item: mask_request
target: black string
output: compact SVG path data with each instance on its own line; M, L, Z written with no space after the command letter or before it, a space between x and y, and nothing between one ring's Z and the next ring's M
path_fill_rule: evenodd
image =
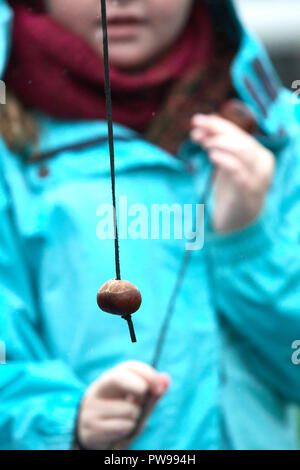
M167 333L174 313L178 297L182 288L191 259L193 251L191 250L185 250L175 282L169 301L164 320L161 327L151 365L155 369L157 369L159 360L160 360ZM133 431L129 434L128 439L131 439L135 437L147 415L151 394L147 393L142 402L140 414L137 420ZM211 183L211 175L208 176L202 195L200 199L200 204L206 206L209 198Z
M105 80L105 86L106 106L108 129L108 136L110 157L111 175L113 210L114 235L115 243L115 253L116 275L117 280L121 279L120 267L119 244L116 210L116 198L115 175L115 165L114 144L113 127L112 108L111 89L109 65L108 40L106 7L106 0L101 0L101 13L102 21L103 43L104 68Z
M178 272L173 289L171 293L165 315L159 334L154 354L150 365L156 370L161 357L163 348L172 317L175 311L176 303L184 282L186 275L192 256L193 250L185 250ZM129 441L135 437L140 429L148 413L151 397L151 393L148 392L145 396L141 404L141 410L136 422L133 430L128 435L126 438ZM211 183L211 173L207 179L200 201L200 204L206 206L208 202L210 193ZM114 450L115 442L111 442L106 450Z
M116 279L121 280L120 267L118 229L117 225L116 208L115 172L113 127L112 110L111 89L109 66L108 41L106 6L106 0L101 0L102 23L103 39L104 71L105 75L105 90L108 126L108 135L110 156L111 172L112 194L114 214L115 253L116 271ZM174 313L177 300L185 279L187 271L192 255L192 251L185 250L167 308L164 320L161 327L154 354L151 364L153 368L157 368L158 364L166 338L170 323ZM135 436L143 422L148 412L149 402L151 398L151 394L147 393L144 398L141 407L141 411L133 430L126 438L131 439ZM205 205L208 199L211 184L211 180L209 176L200 203ZM136 342L134 330L130 315L121 317L128 322L132 342ZM113 449L115 443L110 443L108 449Z
M127 315L122 316L123 319L127 321L129 329L131 340L134 344L136 341L136 337L133 324L131 315L129 314Z
M158 363L161 356L166 337L171 320L175 310L177 300L184 282L188 267L191 260L193 251L191 250L185 250L175 282L169 301L166 311L165 317L161 327L153 358L151 364L152 367L156 369L158 367ZM211 185L211 175L208 176L199 204L205 207L207 203L209 197ZM197 232L196 236L199 234Z
M108 129L108 137L110 158L111 176L113 211L114 238L115 242L115 256L116 278L117 280L121 280L119 245L118 228L116 210L116 196L115 173L115 164L114 143L113 124L112 109L111 88L110 75L109 62L108 39L107 23L106 4L106 0L101 0L101 14L102 22L103 44L104 71L105 79L105 88L106 106ZM134 344L136 342L136 338L132 321L131 314L121 317L127 321L131 339Z
M184 281L185 277L191 258L192 251L188 251L186 250L183 257L173 290L171 294L166 313L165 318L162 325L156 346L154 355L152 360L151 365L154 369L157 369L158 363L161 356L162 351L171 320L174 312L178 296ZM141 410L136 422L134 428L130 433L127 438L129 440L133 439L136 435L141 427L148 413L149 404L151 399L151 393L147 392L142 401L141 406Z

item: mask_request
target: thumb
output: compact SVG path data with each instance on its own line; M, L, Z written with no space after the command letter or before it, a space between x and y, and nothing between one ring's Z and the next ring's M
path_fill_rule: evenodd
M143 429L147 420L153 409L162 396L164 395L169 387L171 380L169 375L165 373L158 373L156 380L156 386L153 391L147 393L142 404L141 413L140 417L137 423L134 435L140 433Z
M154 391L148 392L144 398L141 408L141 414L138 420L134 429L121 444L121 448L127 448L131 441L139 435L143 431L146 422L148 418L156 404L159 400L165 393L169 387L171 380L168 374L164 373L158 373L156 378L157 382L156 386ZM135 401L134 397L128 396L126 399Z
M149 393L147 399L145 403L145 410L144 414L145 418L147 418L157 403L162 397L165 394L169 387L171 382L171 379L169 375L165 373L158 373L157 376L156 381L156 385L154 391L151 392L153 393Z

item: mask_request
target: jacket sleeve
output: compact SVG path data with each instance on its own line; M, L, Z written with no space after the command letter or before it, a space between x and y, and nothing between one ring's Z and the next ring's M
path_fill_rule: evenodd
M295 365L292 360L293 351L292 343L300 338L300 251L299 247L300 237L300 149L295 145L293 150L289 148L278 164L277 175L270 196L263 213L257 221L244 230L228 236L221 236L211 233L210 254L210 265L215 298L216 308L225 322L243 341L239 343L246 345L238 354L245 354L249 369L288 401L300 403L300 366Z
M14 225L9 196L1 168L1 154L6 151L0 140L0 350L0 448L8 450L13 449L33 449L37 450L70 449L78 406L85 387L74 374L69 366L58 358L50 357L42 338L42 329L39 320L37 304L18 237Z

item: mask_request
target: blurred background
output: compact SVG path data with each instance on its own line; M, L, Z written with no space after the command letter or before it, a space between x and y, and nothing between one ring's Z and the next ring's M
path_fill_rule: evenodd
M284 84L287 88L291 89L291 85L294 80L300 80L300 0L234 0L245 23L248 27L258 35L266 47L281 78Z

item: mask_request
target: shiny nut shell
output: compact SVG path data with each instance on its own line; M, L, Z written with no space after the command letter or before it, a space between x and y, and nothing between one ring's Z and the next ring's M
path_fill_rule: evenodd
M97 301L99 308L105 312L117 315L125 315L132 314L138 310L142 301L141 294L138 288L129 282L124 280L119 280L113 279L107 282L99 289L97 296Z

